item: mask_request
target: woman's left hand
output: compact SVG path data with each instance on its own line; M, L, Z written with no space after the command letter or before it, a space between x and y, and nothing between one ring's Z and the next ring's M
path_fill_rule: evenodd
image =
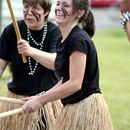
M23 98L24 101L26 101L22 107L22 112L26 113L30 113L35 111L41 108L44 104L42 103L41 96L33 96L31 97Z

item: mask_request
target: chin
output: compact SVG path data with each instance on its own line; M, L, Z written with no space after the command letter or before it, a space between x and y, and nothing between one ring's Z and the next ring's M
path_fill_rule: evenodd
M64 22L63 18L62 20L60 19L56 19L56 23L59 24L65 23Z

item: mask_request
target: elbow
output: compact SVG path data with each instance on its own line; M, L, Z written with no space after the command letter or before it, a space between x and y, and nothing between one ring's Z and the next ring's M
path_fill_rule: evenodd
M78 85L75 85L76 90L79 91L81 90L82 86L81 84L76 84Z
M72 87L75 92L80 91L82 88L82 83L81 83L78 81L72 81L72 86L74 87Z

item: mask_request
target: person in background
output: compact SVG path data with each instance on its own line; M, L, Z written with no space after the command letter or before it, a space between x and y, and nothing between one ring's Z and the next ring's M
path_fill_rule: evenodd
M9 63L11 64L12 80L7 84L8 88L5 96L12 98L22 98L28 96L40 95L40 92L47 91L55 85L59 81L59 77L54 70L54 63L56 56L56 45L57 41L61 35L60 31L58 26L48 20L48 18L51 8L51 0L23 0L23 8L24 20L17 21L20 31L22 39L18 41L12 24L8 25L4 30L0 38L0 75L1 77L6 67ZM48 103L39 109L39 111L32 114L31 115L19 114L9 117L0 119L0 129L3 130L50 130L58 115L62 106L59 100L54 102ZM20 105L12 104L1 103L0 112L8 111L14 109L21 107ZM20 53L26 56L27 60L27 63L23 63Z
M62 35L57 44L57 54L55 62L55 68L61 77L63 77L62 81L47 91L43 94L39 96L27 97L22 100L26 100L25 104L22 107L22 112L27 114L38 110L44 105L49 102L61 99L62 103L64 106L61 111L60 116L56 119L56 123L53 128L53 130L113 130L112 120L106 103L101 92L99 82L99 72L97 52L94 44L92 40L95 31L95 27L94 18L92 13L89 7L89 0L57 0L57 3L55 11L56 17L56 21L60 28Z
M121 24L123 28L127 33L128 40L130 41L130 1L128 0L121 0L120 3L120 11L122 15L120 19Z

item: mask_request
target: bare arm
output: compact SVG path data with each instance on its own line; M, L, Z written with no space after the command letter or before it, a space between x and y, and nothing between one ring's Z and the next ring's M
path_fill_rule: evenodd
M70 57L70 67L69 65L70 71L69 69L70 73L70 79L64 83L63 84L59 84L58 88L57 86L56 86L49 90L43 95L41 96L37 96L26 102L23 106L23 108L22 106L24 112L26 113L34 111L38 109L44 104L48 102L64 98L69 96L80 90L82 85L85 69L86 63L86 54L79 52L74 52Z
M127 35L129 41L130 43L130 21L127 21L126 23Z
M7 63L8 62L2 59L0 59L0 77L1 77L6 67Z
M63 83L60 87L56 88L53 88L48 91L47 91L45 95L43 95L43 102L49 102L55 100L64 98L69 96L73 94L81 89L84 75L86 63L86 54L79 52L74 52L70 57L70 64L69 68L70 74L70 78L67 82Z
M120 10L121 14L128 12L130 13L130 0L121 0L120 3ZM128 40L130 41L130 20L126 22L126 28Z
M50 53L39 50L30 46L27 42L28 41L22 40L18 41L19 44L18 45L18 50L20 54L25 54L23 55L29 56L36 60L45 67L49 69L55 70L53 69L55 69L54 64L56 56L56 53Z

